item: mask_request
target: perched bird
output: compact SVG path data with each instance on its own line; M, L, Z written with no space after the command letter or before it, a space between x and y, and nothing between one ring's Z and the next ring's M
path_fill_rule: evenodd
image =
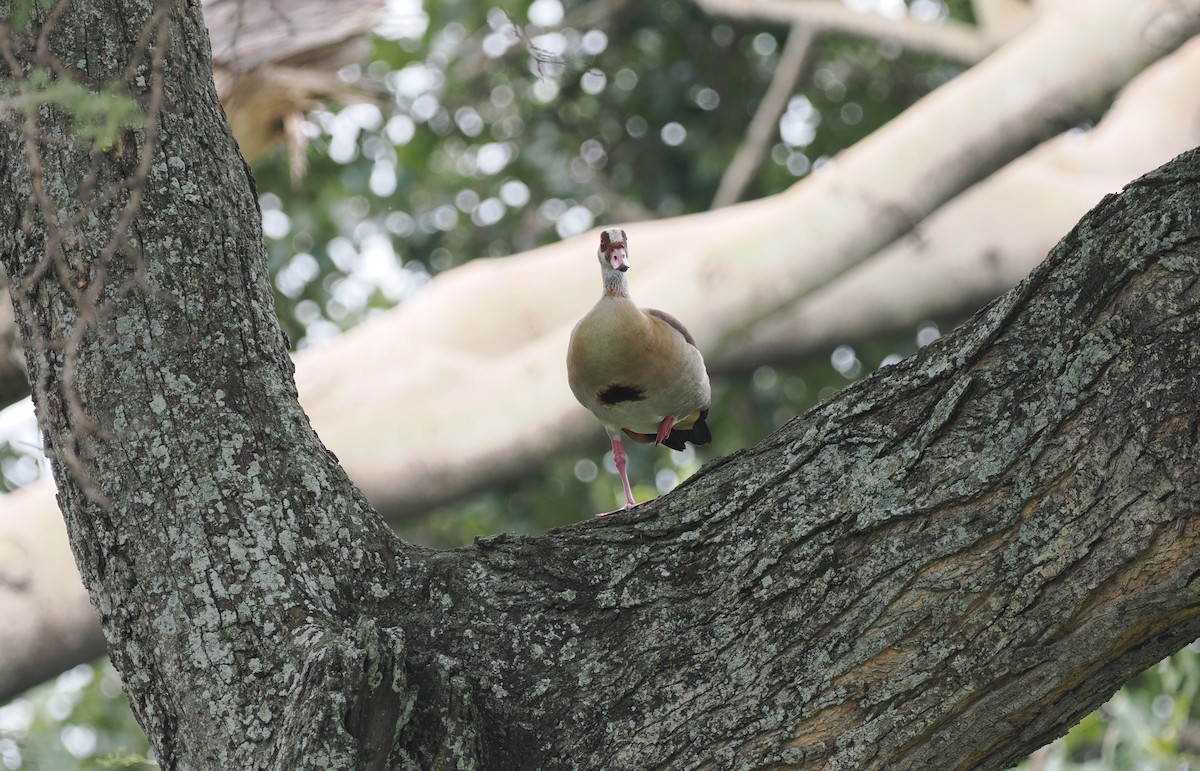
M676 318L659 310L638 308L629 297L626 274L630 266L628 242L625 232L618 227L602 231L598 253L603 285L602 297L572 330L567 357L568 382L575 397L601 421L611 440L614 460L624 486L626 510L636 505L626 473L626 456L622 444L622 433L640 443L661 444L675 450L683 450L685 441L700 445L712 441L705 419L710 405L710 385L704 362L692 336Z

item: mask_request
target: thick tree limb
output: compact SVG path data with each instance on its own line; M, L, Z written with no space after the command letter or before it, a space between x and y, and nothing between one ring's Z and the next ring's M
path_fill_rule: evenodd
M533 538L492 537L471 548L436 554L397 542L309 429L290 382L290 365L274 318L252 188L212 96L203 27L193 6L171 13L99 1L87 13L63 14L52 37L66 60L85 45L126 52L146 38L158 41L139 82L192 109L188 116L164 112L157 130L187 172L172 171L151 128L129 140L153 155L135 223L137 254L103 266L92 249L120 231L126 186L61 239L64 258L99 289L95 308L81 307L74 283L36 272L56 234L12 196L39 159L59 211L70 212L74 179L94 161L91 147L63 131L54 155L22 157L24 137L0 130L7 165L0 183L0 250L17 296L18 321L29 339L80 339L79 350L35 349L39 419L52 454L77 457L83 473L61 462L54 467L72 546L135 706L163 768L456 767L576 768L657 767L1001 768L1063 730L1133 673L1200 634L1200 418L1200 151L1191 152L1102 203L1026 282L939 343L828 400L755 448L712 464L674 493L630 512ZM97 184L110 185L129 169L100 159ZM165 183L170 177L225 194L204 199ZM67 397L68 386L87 410L82 419Z

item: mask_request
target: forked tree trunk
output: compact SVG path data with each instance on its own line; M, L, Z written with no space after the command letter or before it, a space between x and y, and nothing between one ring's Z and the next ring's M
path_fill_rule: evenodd
M708 768L1001 769L1065 730L1133 674L1200 635L1200 524L1197 513L1200 381L1200 152L1189 153L1103 202L1021 286L921 353L838 394L754 448L711 464L673 494L627 513L534 537L494 536L465 549L435 554L397 541L313 435L295 397L286 349L274 318L252 185L215 103L200 8L107 0L51 18L50 51L127 51L152 41L129 80L156 124L97 151L73 134L63 109L43 109L35 122L0 126L0 248L37 385L35 395L76 557L142 724L164 768ZM89 78L124 77L127 63L111 56L92 59ZM24 62L39 57L27 31L12 43Z

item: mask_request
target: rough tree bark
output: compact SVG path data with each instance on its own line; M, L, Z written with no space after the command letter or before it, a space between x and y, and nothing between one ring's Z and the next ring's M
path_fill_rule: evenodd
M62 110L42 109L20 126L0 126L0 257L13 280L17 319L31 347L37 406L77 561L140 719L164 768L753 768L1001 768L1063 731L1131 675L1200 634L1200 524L1197 520L1200 372L1200 152L1189 153L1101 204L1022 285L937 344L832 398L753 449L712 464L673 494L625 514L536 537L492 537L466 549L436 554L396 541L315 437L296 401L289 360L273 316L252 185L216 105L198 5L103 0L54 10L46 51L129 51L149 40L149 52L128 62L110 54L90 62L89 78L128 74L154 123L104 152L75 137ZM28 30L10 44L39 61Z

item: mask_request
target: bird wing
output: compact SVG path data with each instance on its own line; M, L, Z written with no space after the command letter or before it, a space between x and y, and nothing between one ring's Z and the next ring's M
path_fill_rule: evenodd
M674 316L666 312L656 309L646 308L642 309L643 313L653 318L661 320L679 332L683 337L687 343L693 347L697 347L694 339L690 333L682 323Z

